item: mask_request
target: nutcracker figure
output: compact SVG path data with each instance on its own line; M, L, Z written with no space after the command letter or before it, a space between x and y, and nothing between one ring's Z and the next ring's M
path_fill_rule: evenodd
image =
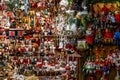
M106 28L106 21L107 17L106 17L105 13L102 13L101 19L102 25L101 26L103 29Z
M99 44L100 45L101 45L103 38L103 36L100 29L98 29L95 36L95 43Z
M98 14L93 14L93 19L92 26L93 24L93 29L98 29L99 27L99 19L97 15Z
M111 15L110 11L107 15L106 22L106 27L109 28L110 28L111 20Z
M116 22L114 14L112 14L111 17L111 26L114 28L116 26Z
M29 20L28 26L29 24L29 28L34 27L35 27L35 11L29 11L29 19L28 22Z
M31 17L30 26L34 26L34 19L32 18Z
M100 61L99 60L94 62L96 66L96 74L99 75L100 75L100 71L101 73L100 68Z
M114 44L116 44L120 49L119 45L120 47L120 32L118 31L117 30L114 34Z
M93 8L93 4L90 4L90 13L93 13L94 12Z
M120 14L117 10L115 13L115 20L117 24L118 25L119 25L120 19Z
M113 41L113 36L112 32L108 29L106 29L104 35L104 42L107 43L112 43Z
M91 28L88 28L87 32L86 30L86 38L85 36L86 40L86 41L89 47L92 47L93 42L94 38L93 31Z
M109 69L108 65L104 64L106 63L104 61L103 63L100 67L100 69L103 73L104 75L109 74Z

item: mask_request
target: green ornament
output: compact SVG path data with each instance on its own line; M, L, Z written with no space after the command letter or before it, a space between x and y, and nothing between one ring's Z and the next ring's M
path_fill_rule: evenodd
M69 3L72 3L74 1L72 0L68 0Z
M30 25L30 26L34 26L34 20L31 20Z
M16 26L16 23L14 22L10 25L12 26Z
M48 12L46 8L44 11L43 11L45 15L48 15Z

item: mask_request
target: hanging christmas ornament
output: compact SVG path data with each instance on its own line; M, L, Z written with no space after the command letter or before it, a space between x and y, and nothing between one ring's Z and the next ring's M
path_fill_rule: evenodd
M25 6L24 5L20 7L21 10L25 10Z
M59 4L61 5L59 6L63 6L67 7L68 5L68 0L61 0Z
M13 14L9 11L7 13L8 18L9 17Z
M24 0L24 5L26 14L28 14L28 10L29 6L28 7L29 3L29 0Z
M75 23L74 22L71 26L71 32L72 30L74 34L75 33L77 29L77 27Z
M65 68L66 70L70 70L70 65L68 63Z
M11 25L9 21L7 19L5 26L5 28L9 28Z
M114 34L114 44L118 45L116 46L120 45L120 40L119 42L120 36L120 32L118 31L117 30Z

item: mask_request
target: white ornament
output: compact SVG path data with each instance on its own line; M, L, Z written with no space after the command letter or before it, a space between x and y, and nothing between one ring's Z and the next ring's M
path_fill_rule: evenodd
M68 0L61 0L60 3L61 6L63 6L67 7L68 5Z
M72 62L75 64L73 65L77 65L77 61Z
M72 61L69 61L69 65L72 65L73 64Z
M63 46L63 42L60 42L59 45L60 50L62 47L63 49L64 44Z
M40 17L40 12L36 12L36 16L39 17Z
M7 27L11 27L9 26L11 25L9 21L8 20L5 26Z
M19 6L17 5L19 4L15 4L15 7Z
M21 8L21 10L25 10L25 6L21 6L20 10Z
M76 10L67 10L66 13L70 15L73 15L75 11Z
M77 28L76 29L76 24L75 23L71 25L71 31L76 32Z
M70 30L70 25L68 24L67 23L66 30Z

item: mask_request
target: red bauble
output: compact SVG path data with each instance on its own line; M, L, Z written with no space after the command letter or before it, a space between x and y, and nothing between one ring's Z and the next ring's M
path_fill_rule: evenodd
M9 11L7 13L8 18L9 17L13 14Z

